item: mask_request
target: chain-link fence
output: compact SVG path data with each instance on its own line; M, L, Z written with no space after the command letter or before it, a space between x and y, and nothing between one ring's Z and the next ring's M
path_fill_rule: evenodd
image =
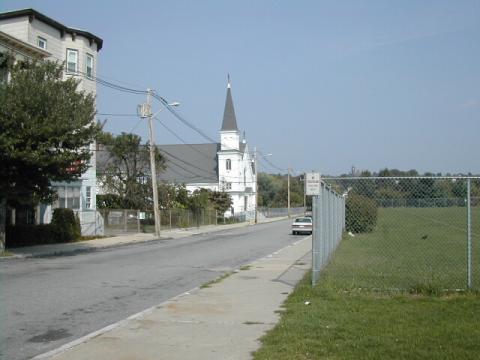
M323 276L327 278L331 275L345 287L392 289L405 290L419 288L455 289L480 288L480 177L353 177L351 178L324 178L323 180L346 199L346 216L345 221L346 233L335 257Z
M331 186L321 182L320 191L320 195L314 196L312 200L313 220L312 255L312 283L315 284L318 280L321 272L324 267L329 261L331 256L337 247L341 240L345 224L345 197L334 191Z
M234 216L226 217L221 216L214 210L210 210L200 209L195 211L184 209L160 209L161 229L168 229L189 228L210 225L230 224L247 221L254 216L250 213L239 213ZM114 235L130 233L155 233L154 217L153 210L144 211L140 210L110 209L102 209L98 211L103 219L104 235Z
M304 214L306 209L303 207L297 207L288 209L287 207L281 208L275 208L259 207L258 211L260 216L260 217L269 218L277 217L294 216Z

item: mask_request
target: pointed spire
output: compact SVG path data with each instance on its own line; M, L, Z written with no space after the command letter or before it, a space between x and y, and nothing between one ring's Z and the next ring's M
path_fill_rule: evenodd
M228 82L227 83L227 94L226 99L223 119L221 131L238 131L235 113L233 103L231 91L230 77L228 73L227 78Z

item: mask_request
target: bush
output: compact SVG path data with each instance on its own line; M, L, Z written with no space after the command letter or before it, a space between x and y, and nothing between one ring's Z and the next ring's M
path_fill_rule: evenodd
M74 241L80 239L81 235L81 228L79 218L74 214L73 210L65 208L58 208L53 210L52 220L51 224L56 227L60 235L60 238L58 242L67 242Z
M359 233L372 232L376 226L378 213L377 205L375 201L363 195L352 194L347 197L346 204L346 230L355 233Z
M81 230L79 218L74 213L71 209L55 209L53 212L52 220L51 224L29 225L24 225L6 226L6 247L13 247L59 243L75 241L81 239Z
M15 247L34 245L57 243L60 237L60 233L57 227L51 224L41 224L39 225L24 225L6 226L6 247L10 248Z

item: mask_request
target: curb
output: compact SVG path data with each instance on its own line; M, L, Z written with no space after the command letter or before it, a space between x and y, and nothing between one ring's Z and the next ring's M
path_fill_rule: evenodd
M100 246L93 246L89 248L78 248L67 250L53 250L50 252L35 254L31 253L21 254L14 253L12 256L0 257L0 261L7 260L14 260L30 258L42 258L60 256L72 256L79 254L100 251L100 250L109 249L137 244L143 244L156 241L169 240L176 240L176 238L169 236L170 237L161 238L147 239L136 241L128 241L110 245ZM275 218L269 221L263 221L256 224L252 224L248 222L240 223L236 226L232 227L232 229L265 224L288 219L288 217L283 217L279 218ZM229 230L228 228L224 228L223 225L216 225L218 226L204 232L196 232L183 237L190 237L218 232L224 230ZM193 231L198 228L190 228L186 229L180 229L178 230Z
M177 300L194 292L202 290L200 285L193 288L146 309L117 322L106 326L100 329L65 344L57 348L35 356L30 360L41 360L50 358L64 353L72 348L120 327L127 323L128 321L138 319L171 302ZM270 254L251 261L238 267L234 272L240 271L240 268L244 266L253 264L259 261L268 259L288 248L297 245L301 242L309 238L311 236L307 236L298 240L293 243L282 248Z

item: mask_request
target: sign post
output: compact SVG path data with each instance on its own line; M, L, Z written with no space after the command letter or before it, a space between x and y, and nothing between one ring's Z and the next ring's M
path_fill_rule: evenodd
M318 281L320 270L320 261L319 261L321 254L320 221L320 217L322 213L321 194L321 185L320 174L317 172L306 173L305 183L306 195L313 196L312 201L312 211L313 219L312 223L313 227L312 240L312 287Z

